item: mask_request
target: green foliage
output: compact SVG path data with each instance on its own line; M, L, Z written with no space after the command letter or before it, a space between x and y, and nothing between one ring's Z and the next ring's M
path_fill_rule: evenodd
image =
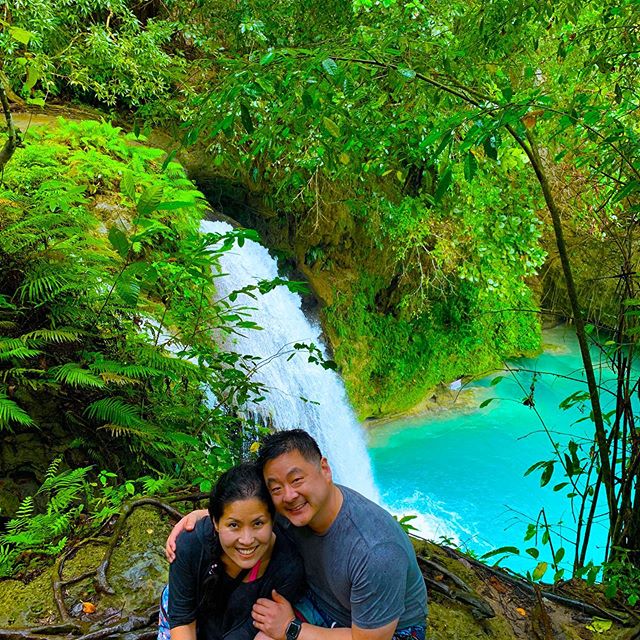
M4 2L6 16L11 16L11 23L4 23L4 29L0 29L0 48L3 52L3 68L16 90L32 104L43 104L47 96L68 93L110 106L139 107L154 100L167 100L175 90L174 85L182 73L185 61L171 45L171 40L179 30L177 24L167 17L141 15L140 9L123 0L108 3L79 0L63 3L52 0L38 0L26 3L16 0Z
M15 516L7 523L5 531L0 534L0 577L11 575L15 570L20 557L24 558L33 555L57 556L67 543L67 535L72 533L77 517L84 509L88 491L87 475L91 467L83 467L59 472L61 458L57 458L51 464L45 476L45 480L35 496L28 496L21 503ZM35 500L45 501L45 509L36 509Z
M536 315L527 311L535 305L526 287L505 301L489 300L490 308L483 293L471 283L460 282L459 292L449 285L443 292L431 288L431 306L417 316L388 314L380 306L385 292L380 279L371 279L361 275L363 289L355 293L354 298L340 297L336 303L327 309L327 319L337 339L336 360L342 367L350 397L365 415L375 415L408 409L420 402L431 389L442 381L451 381L465 375L481 374L497 367L503 358L516 353L532 353L539 349L539 329ZM522 307L522 313L514 313L513 308Z
M417 531L418 529L410 523L418 516L414 515L406 515L399 517L393 515L393 518L396 520L403 530L403 531L409 535L413 531Z
M622 549L620 554L614 560L603 565L603 581L606 586L606 597L622 599L631 607L635 607L640 600L640 568L631 560L630 555L627 550Z
M222 350L210 336L247 328L250 324L229 299L213 304L214 280L212 269L219 255L250 234L238 229L224 238L216 234L200 235L198 229L205 205L180 166L170 161L163 167L164 153L134 143L110 125L89 121L77 123L60 122L56 131L37 130L29 135L8 166L0 190L0 261L3 267L0 273L0 430L48 429L53 416L67 416L63 424L74 447L99 468L121 468L123 474L137 475L149 465L189 481L212 476L229 465L240 452L233 404L262 394L263 389L244 374L233 374L233 367L253 369L254 359ZM217 405L209 409L204 402L206 387L217 399ZM47 396L47 413L38 411L38 399ZM255 285L255 291L276 286L277 282Z

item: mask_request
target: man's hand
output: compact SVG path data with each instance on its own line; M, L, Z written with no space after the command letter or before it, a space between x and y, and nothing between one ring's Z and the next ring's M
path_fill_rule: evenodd
M170 564L175 558L176 541L180 533L184 531L192 531L196 525L197 522L204 517L208 517L208 511L204 509L192 511L182 518L173 528L166 542L165 549L165 555Z
M291 604L274 589L272 592L272 600L265 598L258 599L254 605L252 611L252 615L254 622L254 626L262 632L275 640L285 640L285 634L288 625L295 617Z

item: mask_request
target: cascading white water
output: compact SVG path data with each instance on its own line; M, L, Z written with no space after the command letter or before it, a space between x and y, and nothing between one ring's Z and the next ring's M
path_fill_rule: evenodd
M281 429L301 427L313 436L328 459L336 481L351 487L377 502L378 496L362 429L349 405L341 379L335 372L309 362L307 352L297 352L289 359L294 343L316 344L324 354L320 328L302 313L300 297L283 286L279 286L255 300L243 294L238 295L237 304L252 307L251 320L261 326L263 330L247 330L244 337L233 336L233 349L241 353L258 356L265 362L254 375L270 389L264 401L252 404L249 409ZM271 280L278 277L276 262L262 245L246 240L242 248L236 247L222 254L220 262L223 275L215 280L219 296L226 296L231 292L262 280ZM225 233L231 230L231 226L223 222L202 221L201 228L202 233Z

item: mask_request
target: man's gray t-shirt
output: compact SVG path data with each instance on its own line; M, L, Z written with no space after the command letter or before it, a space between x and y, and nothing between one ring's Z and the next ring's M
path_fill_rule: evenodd
M287 526L286 531L294 540L303 559L307 581L321 608L342 627L349 627L353 624L365 629L380 628L399 617L398 629L416 625L424 625L427 612L426 589L410 540L397 522L382 508L348 487L338 485L344 500L336 519L324 535L316 535L307 527Z

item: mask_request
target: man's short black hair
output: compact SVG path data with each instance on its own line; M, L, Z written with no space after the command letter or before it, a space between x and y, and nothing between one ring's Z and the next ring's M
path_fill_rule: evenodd
M267 462L287 453L298 451L307 461L319 464L322 458L322 454L318 445L314 438L305 431L301 429L286 430L278 431L266 437L261 445L257 461L258 466L261 470Z

